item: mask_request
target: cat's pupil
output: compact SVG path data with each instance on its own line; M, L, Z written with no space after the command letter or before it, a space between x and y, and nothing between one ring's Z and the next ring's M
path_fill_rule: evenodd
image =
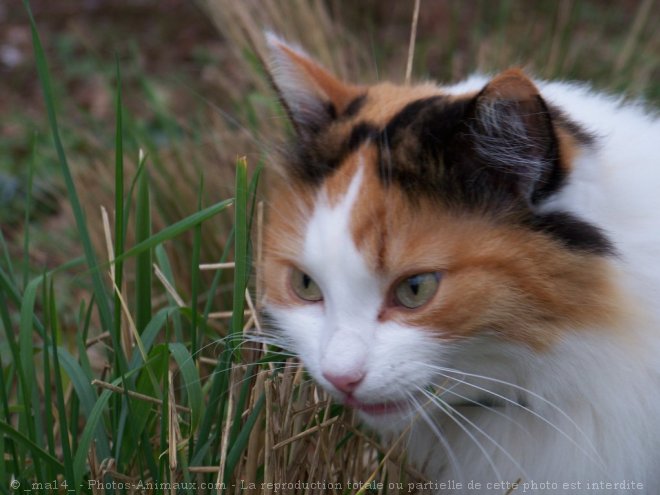
M415 276L408 279L408 284L410 289L413 294L414 295L418 295L420 288L420 278L419 276Z
M302 282L305 289L309 289L309 287L311 283L311 279L307 274L303 274Z

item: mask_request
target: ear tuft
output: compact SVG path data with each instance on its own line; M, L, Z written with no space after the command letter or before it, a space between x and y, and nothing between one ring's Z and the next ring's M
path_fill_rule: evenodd
M560 166L557 141L550 113L536 86L520 69L509 69L492 79L477 96L475 106L473 123L471 127L475 149L480 157L492 167L514 182L519 195L531 204L553 192L563 177L563 171Z
M298 47L289 44L273 33L267 31L265 35L270 53L268 68L272 82L299 135L303 137L308 137L318 132L344 110L352 100L360 94L359 88L344 83L335 77Z

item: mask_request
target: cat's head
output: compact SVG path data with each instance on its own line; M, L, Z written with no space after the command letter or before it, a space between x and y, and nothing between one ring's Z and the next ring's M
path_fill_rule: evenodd
M456 94L431 84L399 86L387 83L363 87L342 82L301 51L271 36L270 75L297 132L288 154L279 163L280 174L269 182L267 226L262 274L266 307L288 348L295 352L318 383L376 425L403 416L426 388L443 385L439 369L460 366L463 359L474 359L472 342L491 342L494 347L519 346L537 353L547 352L566 333L590 327L611 316L612 286L606 260L614 250L602 231L568 212L546 210L543 204L563 187L570 176L574 157L591 144L589 135L545 101L534 84L521 70L507 70L472 92Z

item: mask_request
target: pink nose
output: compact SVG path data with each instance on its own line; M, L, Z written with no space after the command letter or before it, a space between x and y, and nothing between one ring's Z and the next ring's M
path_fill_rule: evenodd
M323 377L331 383L335 387L342 392L349 394L353 392L362 381L365 375L365 371L357 370L359 371L345 373L323 372Z

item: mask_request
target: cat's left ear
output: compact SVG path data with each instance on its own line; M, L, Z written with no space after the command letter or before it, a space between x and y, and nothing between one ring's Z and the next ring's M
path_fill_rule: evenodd
M335 77L301 50L290 45L272 33L266 33L266 39L271 53L267 64L272 82L299 135L304 139L318 132L344 112L351 102L362 93L359 87L347 84Z
M477 96L471 125L472 137L479 153L489 166L495 168L510 181L514 182L517 193L531 203L545 196L556 187L563 174L559 151L559 145L551 113L535 84L519 69L508 69L492 79Z

